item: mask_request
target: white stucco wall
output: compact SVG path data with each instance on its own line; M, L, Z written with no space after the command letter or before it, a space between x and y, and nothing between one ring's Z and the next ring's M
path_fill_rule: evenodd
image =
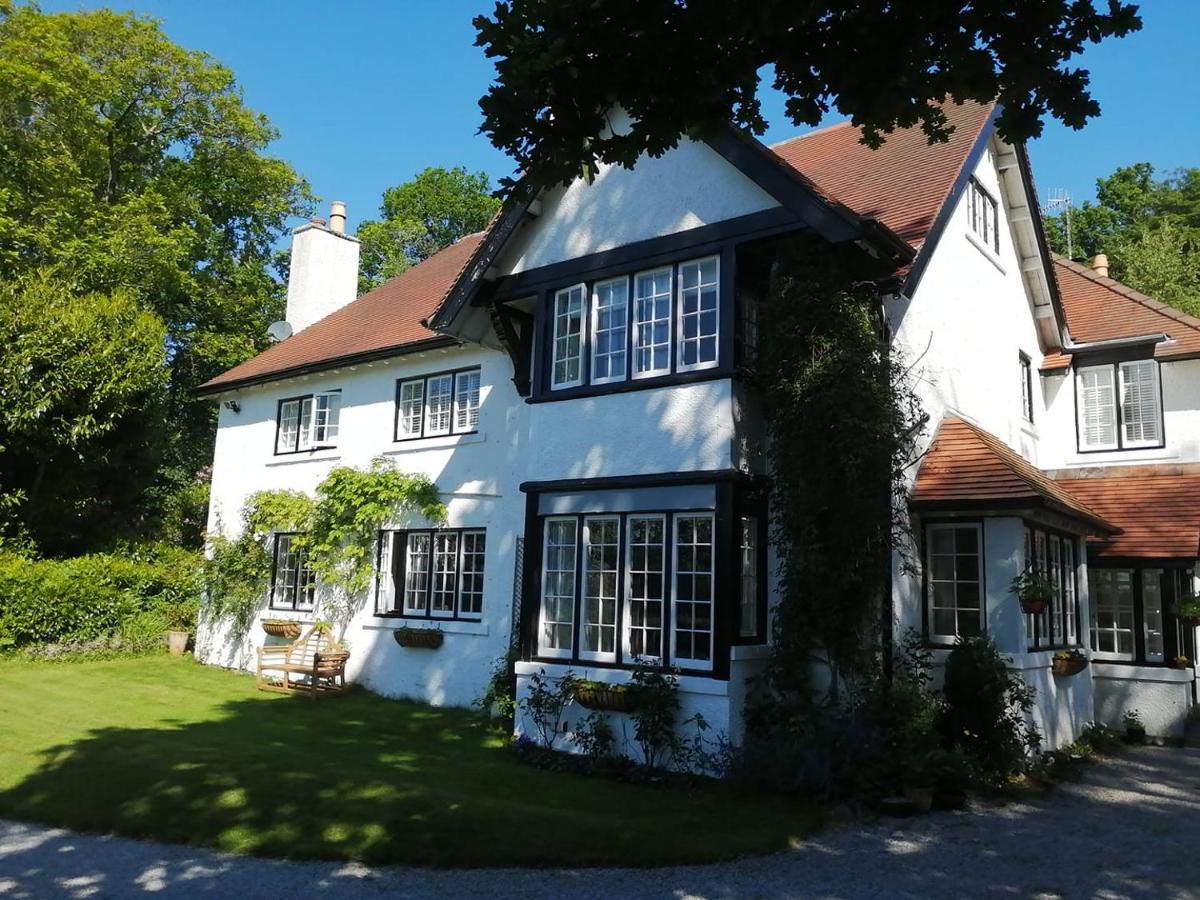
M1192 680L1195 674L1193 669L1178 670L1152 667L1093 662L1091 667L1095 685L1095 719L1120 730L1124 713L1131 710L1137 710L1149 735L1176 738L1183 736L1186 715L1192 703Z

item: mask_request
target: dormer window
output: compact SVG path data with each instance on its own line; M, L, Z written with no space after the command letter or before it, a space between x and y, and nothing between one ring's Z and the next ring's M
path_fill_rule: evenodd
M1080 452L1152 448L1163 447L1164 439L1158 364L1153 358L1102 365L1079 367L1076 377L1077 424Z
M338 439L340 415L340 391L326 391L280 401L277 414L277 427L275 451L276 455L335 447Z
M998 204L995 198L973 177L968 184L968 217L970 230L981 240L985 247L995 253L999 253L998 214Z

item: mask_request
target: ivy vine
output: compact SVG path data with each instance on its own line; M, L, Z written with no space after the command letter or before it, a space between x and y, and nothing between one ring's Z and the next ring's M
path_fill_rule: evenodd
M295 545L308 554L308 563L321 586L323 604L341 623L347 622L360 598L369 586L374 575L375 543L379 529L407 512L436 523L444 522L447 513L433 481L423 475L401 473L389 459L375 458L366 469L335 467L316 488L315 497L291 490L258 491L248 497L242 511L242 527L237 537L230 539L220 534L210 535L211 554L206 566L208 613L216 619L228 619L241 631L249 625L269 586L274 535L280 532L296 532Z

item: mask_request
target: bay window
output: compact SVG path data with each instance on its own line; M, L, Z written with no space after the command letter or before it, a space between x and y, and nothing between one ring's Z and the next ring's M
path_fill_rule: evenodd
M275 454L280 455L333 447L337 445L340 427L340 390L321 392L283 400L278 404Z
M1057 647L1077 646L1080 642L1078 632L1077 583L1078 575L1075 563L1075 549L1077 538L1072 535L1053 531L1034 525L1025 527L1025 569L1044 575L1054 588L1047 610L1037 615L1025 614L1024 621L1029 650Z
M1079 367L1076 376L1077 429L1080 452L1162 447L1164 438L1158 364L1153 358L1109 364Z
M977 523L931 524L927 530L927 580L930 636L935 640L952 641L958 638L975 636L981 634L984 612L981 558L982 552L982 526Z
M401 441L429 437L473 433L478 427L481 392L481 373L478 367L455 371L433 373L415 378L397 380L394 440Z
M481 529L422 529L381 532L380 539L376 603L376 614L435 619L478 619L482 613L486 533Z

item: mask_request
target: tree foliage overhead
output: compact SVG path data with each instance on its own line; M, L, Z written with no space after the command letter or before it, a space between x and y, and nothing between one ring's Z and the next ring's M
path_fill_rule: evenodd
M1150 162L1141 162L1116 169L1112 175L1097 180L1096 203L1088 201L1047 219L1047 235L1053 249L1060 254L1087 261L1100 252L1109 256L1110 275L1149 295L1196 315L1200 315L1200 168L1181 169L1159 178Z
M920 124L932 140L945 140L949 130L940 105L945 98L1001 102L1005 108L997 126L1011 142L1037 136L1047 114L1078 128L1101 110L1089 91L1089 73L1068 63L1089 44L1141 28L1135 4L1110 0L1098 11L1091 0L898 0L885 4L846 0L593 0L585 5L549 0L499 0L491 16L476 17L477 42L496 63L497 82L481 100L486 135L542 183L551 184L594 173L598 162L631 165L642 152L658 155L673 147L681 135L708 136L730 122L759 134L766 128L759 93L762 71L773 68L773 86L786 95L786 114L796 126L814 126L833 108L852 119L875 145L892 129ZM617 105L627 111L636 124L624 133L610 133L607 113Z
M31 5L0 4L0 281L17 282L44 268L55 269L62 285L80 297L122 294L164 323L169 382L160 411L140 423L165 448L158 495L168 493L170 484L190 484L210 453L214 410L190 400L190 388L265 347L265 325L282 314L282 287L273 274L274 247L291 216L308 212L308 187L287 164L266 153L277 133L264 116L247 108L231 71L205 55L169 42L156 21L107 10L46 14ZM119 466L98 491L129 494L132 487ZM0 403L29 404L30 397L20 391ZM57 474L71 476L60 460ZM6 476L0 490L13 490Z
M463 166L450 169L429 166L410 181L385 190L380 212L381 219L362 222L357 230L361 245L360 290L366 290L399 274L464 236L485 229L501 203L493 196L489 179L485 172L470 173Z

